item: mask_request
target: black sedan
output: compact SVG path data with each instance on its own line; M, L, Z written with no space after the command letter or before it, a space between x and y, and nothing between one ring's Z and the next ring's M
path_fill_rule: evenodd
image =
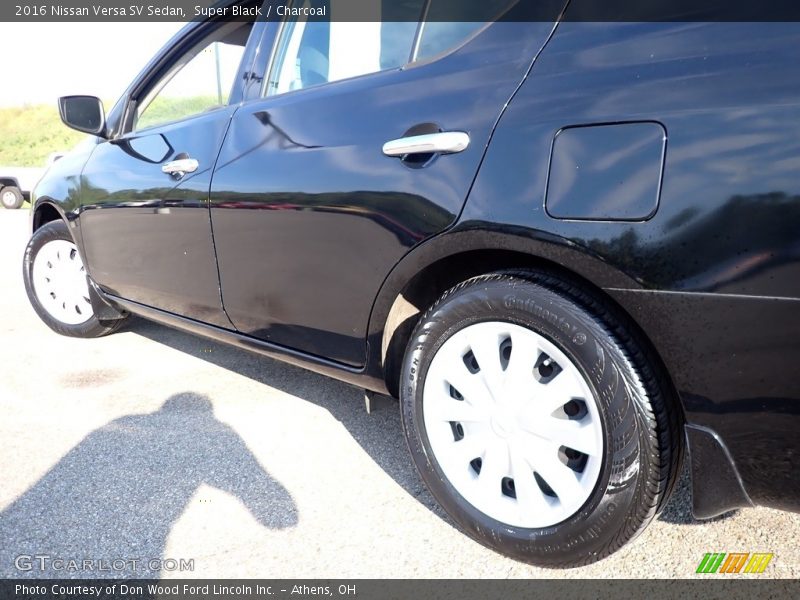
M32 195L32 236L23 262L30 302L49 327L65 335L90 338L114 332L130 312L314 370L366 389L398 397L411 457L432 494L467 535L509 556L540 565L574 566L602 559L636 536L666 504L685 455L691 464L694 513L701 519L753 504L800 510L800 376L800 80L798 23L588 22L569 16L581 2L546 2L553 14L530 19L517 13L525 2L462 3L472 11L459 20L436 19L437 0L385 3L390 19L360 22L305 17L258 21L217 18L189 24L152 60L107 115L98 99L75 95L59 100L63 122L92 136L53 166Z

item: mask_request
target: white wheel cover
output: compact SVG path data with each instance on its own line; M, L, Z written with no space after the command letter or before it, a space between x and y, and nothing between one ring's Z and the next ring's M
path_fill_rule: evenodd
M575 514L589 498L597 482L601 467L604 443L601 423L596 401L585 379L574 363L550 341L530 329L509 323L493 321L470 325L448 338L434 356L425 379L423 391L423 421L434 457L448 480L460 495L475 508L497 521L514 527L537 528L555 525Z
M35 293L40 305L55 319L65 324L74 325L85 323L94 315L89 299L89 291L84 266L74 243L64 240L54 240L44 244L37 253L33 261L32 280Z
M11 206L17 201L17 197L13 192L9 191L5 191L2 195L2 201L5 206Z

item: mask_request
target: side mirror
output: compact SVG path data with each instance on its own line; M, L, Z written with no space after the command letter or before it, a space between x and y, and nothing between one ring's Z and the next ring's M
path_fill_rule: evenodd
M69 127L82 132L98 136L105 137L106 127L104 109L100 99L93 96L66 96L59 98L59 109L61 120Z

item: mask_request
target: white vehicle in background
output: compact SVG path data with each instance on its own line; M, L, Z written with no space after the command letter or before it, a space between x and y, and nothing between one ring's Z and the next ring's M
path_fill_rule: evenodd
M49 155L45 167L0 167L0 204L7 209L18 209L23 205L24 201L30 199L30 193L49 167L56 161L64 156L65 152L54 152Z

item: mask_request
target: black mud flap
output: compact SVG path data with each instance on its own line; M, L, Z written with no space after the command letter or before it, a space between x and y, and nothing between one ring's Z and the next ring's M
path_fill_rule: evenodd
M692 494L693 503L692 512L696 519L708 519L737 508L754 506L746 492L735 464L726 446L719 436L711 429L697 425L687 424L685 427L688 452L691 468Z
M119 309L110 302L102 291L92 279L87 276L87 280L89 288L89 298L94 314L99 321L109 321L123 319L129 315L126 311Z

